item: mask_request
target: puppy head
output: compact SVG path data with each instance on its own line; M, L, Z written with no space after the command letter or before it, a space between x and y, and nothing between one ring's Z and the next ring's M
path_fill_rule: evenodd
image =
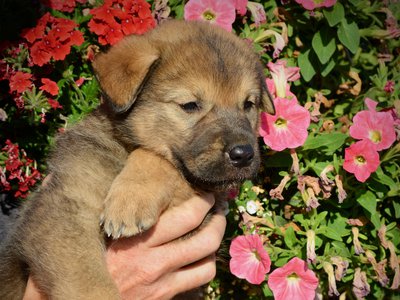
M94 65L104 93L116 114L127 112L120 126L124 136L131 140L131 143L155 152L163 156L175 165L191 183L199 187L213 190L235 184L256 174L260 162L257 143L259 116L259 111L264 110L273 113L274 108L265 84L265 80L259 60L249 45L234 35L214 26L199 22L168 21L144 36L131 36L113 47L109 52L98 57Z

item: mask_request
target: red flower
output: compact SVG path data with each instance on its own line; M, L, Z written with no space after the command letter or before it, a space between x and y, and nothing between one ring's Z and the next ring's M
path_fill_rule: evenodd
M10 90L18 93L22 93L26 91L32 84L31 80L32 76L32 74L18 71L13 75L11 76L9 82Z
M80 77L79 79L75 81L75 84L79 87L83 84L86 79L84 77Z
M42 0L41 2L45 5L52 9L64 12L73 12L74 9L76 5L76 2L81 3L81 4L86 3L86 0Z
M70 33L73 31L76 26L75 22L65 19L60 19L59 22L53 24L52 28L48 33L48 35L52 35L62 41L64 41L70 37Z
M51 54L46 50L45 51L46 47L43 41L39 41L32 45L30 49L30 53L33 64L37 65L42 66L48 62L49 62L51 58Z
M47 78L42 78L41 81L43 85L40 88L40 90L43 90L49 93L54 96L58 94L59 90L57 83Z
M149 4L143 0L130 1L112 0L106 0L102 6L91 10L93 17L88 24L89 30L98 35L98 40L100 44L105 45L109 44L113 45L122 39L125 35L134 34L142 34L150 29L155 27L155 20L151 13L151 8Z
M105 33L105 37L104 37L107 42L107 44L114 45L124 37L124 35L121 28L121 25L115 21L113 22L108 24L108 28L107 28Z
M82 33L78 30L74 30L78 25L74 21L66 19L53 17L46 13L38 22L36 27L25 31L22 35L30 44L30 54L33 64L41 66L49 62L52 58L55 60L63 60L70 52L71 46L75 45L77 46L81 45L84 41Z
M11 191L13 187L18 186L18 189L14 193L14 197L19 197L24 198L28 195L29 189L35 185L37 181L41 178L41 174L34 166L34 161L28 158L24 150L20 150L18 145L14 144L9 140L6 141L6 146L2 148L7 158L5 162L5 168L0 170L0 191Z
M69 41L70 46L73 45L79 45L83 44L84 40L84 37L82 32L77 30L73 30L75 31L70 32L70 36Z
M63 108L57 100L54 100L49 98L48 101L48 102L53 109L58 109L58 108L62 109Z
M64 60L66 56L70 53L70 47L68 44L60 43L56 43L58 44L54 45L53 52L53 58L56 60Z

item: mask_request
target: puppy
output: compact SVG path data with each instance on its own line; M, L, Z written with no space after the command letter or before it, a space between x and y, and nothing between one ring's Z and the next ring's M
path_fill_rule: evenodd
M200 190L221 192L256 174L260 163L257 140L260 109L273 113L274 109L265 84L262 66L250 46L234 35L209 24L198 22L169 21L143 36L130 36L96 58L94 68L102 89L104 102L92 113L79 123L59 136L49 161L49 179L26 204L20 218L0 251L0 299L21 299L25 291L28 275L31 274L41 290L52 299L119 299L118 291L107 270L104 258L106 235L116 238L132 236L150 228L157 220L162 211L187 199Z

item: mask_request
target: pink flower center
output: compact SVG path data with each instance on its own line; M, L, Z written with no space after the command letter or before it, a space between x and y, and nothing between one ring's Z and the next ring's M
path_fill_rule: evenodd
M369 133L369 137L372 142L377 143L381 142L382 139L381 132L377 130L371 130Z
M256 259L258 260L256 261L261 261L261 258L257 250L258 249L252 249L251 251Z
M275 121L275 124L274 122L275 127L280 128L286 128L287 126L287 120L284 119L280 117Z
M203 14L203 18L208 21L211 21L216 19L216 15L213 11L209 10L206 10Z
M356 156L354 160L356 164L361 165L365 164L366 162L366 160L363 156L359 155L360 156Z
M287 277L287 281L290 283L297 283L300 279L300 277L296 274L298 273L293 273L288 276Z

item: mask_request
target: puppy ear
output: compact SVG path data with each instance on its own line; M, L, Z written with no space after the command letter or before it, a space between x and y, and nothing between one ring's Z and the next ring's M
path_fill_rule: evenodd
M106 99L116 113L121 113L125 112L132 106L155 66L159 58L159 53L157 49L149 43L145 36L132 36L120 42L111 48L108 52L97 55L93 63L94 70L99 81L103 93Z
M268 89L265 83L264 83L262 87L262 97L261 102L262 106L262 110L265 111L270 114L275 114L275 110L272 96L268 90Z

